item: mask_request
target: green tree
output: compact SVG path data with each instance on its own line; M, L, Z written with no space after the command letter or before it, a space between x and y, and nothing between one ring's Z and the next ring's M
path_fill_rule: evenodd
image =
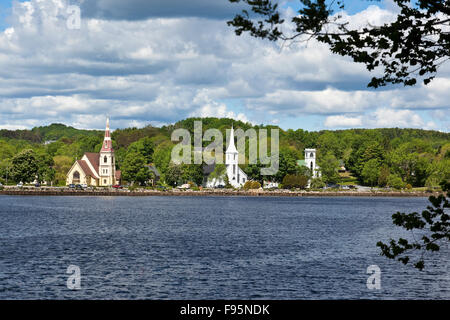
M393 0L399 9L396 19L390 22L374 26L368 23L363 28L351 27L350 21L344 17L337 19L334 13L345 8L345 0L333 2L322 0L300 0L301 4L297 14L293 15L289 22L285 22L281 17L276 0L255 1L251 0L242 0L250 8L235 16L228 24L234 28L237 35L247 32L252 36L273 41L280 40L309 39L313 38L328 45L333 53L350 57L357 63L363 63L370 72L380 67L384 74L372 78L368 86L376 88L391 83L400 83L406 85L415 85L418 77L422 77L424 84L428 84L435 76L439 65L448 58L450 39L447 29L450 13L448 2L440 0ZM232 2L240 2L241 0L228 0Z
M182 165L178 165L173 163L170 163L165 173L164 174L164 179L167 184L173 187L178 186L183 183L183 169Z
M163 143L157 146L154 152L153 159L154 162L156 166L161 174L165 174L165 173L169 166L169 164L171 160L171 153L173 146L174 145L170 142L163 142Z
M373 187L377 184L379 177L380 170L380 166L378 160L376 159L371 159L365 163L364 167L362 171L362 176L364 183Z
M36 155L34 151L30 149L21 152L12 159L12 168L11 172L13 179L17 182L29 183L35 180L38 173L38 162L36 158Z
M201 185L203 181L203 172L202 165L194 164L183 164L182 167L182 177L181 175L182 182L193 182L197 185Z
M323 157L319 157L319 159L318 163L320 167L320 171L322 175L322 180L326 183L336 183L338 182L340 177L339 176L338 172L339 166L339 162L333 154L329 152L325 155Z
M390 174L388 178L388 186L397 189L402 189L404 188L406 184L399 176L394 174Z
M152 163L153 159L154 148L154 144L151 139L152 138L146 137L144 137L135 142L132 143L128 148L128 152L134 152L139 153L144 156L145 159L147 163L148 164Z
M143 155L136 153L128 153L126 157L123 162L121 170L123 180L130 182L133 184L137 182L141 185L144 185L150 178L150 171L148 167L146 167L146 161Z
M73 160L71 157L65 156L54 156L53 158L55 174L54 180L57 185L65 185L66 183L66 176L73 164Z

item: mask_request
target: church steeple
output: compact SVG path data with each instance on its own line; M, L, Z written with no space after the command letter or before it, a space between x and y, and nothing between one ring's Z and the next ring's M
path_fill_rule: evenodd
M229 153L238 153L238 152L235 146L234 139L234 130L233 125L230 132L230 137L228 146L226 151L227 155Z
M109 117L108 117L106 122L106 126L104 140L102 147L101 152L112 152L115 150L113 150L111 138L109 124Z

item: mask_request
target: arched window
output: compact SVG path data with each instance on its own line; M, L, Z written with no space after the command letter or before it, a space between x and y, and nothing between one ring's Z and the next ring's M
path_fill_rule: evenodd
M73 174L73 183L80 183L80 173L77 171L76 170Z
M312 153L310 153L310 158L314 158L314 154Z
M311 174L313 171L313 161L312 163L311 161L310 166Z
M107 163L107 157L105 155L104 159L104 163Z

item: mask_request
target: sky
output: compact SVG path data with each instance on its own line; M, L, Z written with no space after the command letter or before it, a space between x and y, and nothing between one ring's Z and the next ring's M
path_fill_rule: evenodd
M61 122L82 129L100 129L104 127L106 116L111 116L111 128L142 127L149 124L159 126L194 116L228 117L257 124L274 124L284 128L312 130L356 128L405 127L450 131L450 65L444 64L433 82L427 86L419 84L414 87L392 85L376 90L366 88L372 76L363 66L329 52L328 47L313 40L300 43L273 43L243 35L238 37L226 23L243 7L224 0L43 0L18 1L0 0L0 129L21 129ZM391 0L370 1L362 0L346 0L346 11L341 13L356 25L377 25L393 20L397 9ZM282 14L288 17L294 15L299 1L281 1ZM79 29L74 21L70 5L79 7L81 15Z

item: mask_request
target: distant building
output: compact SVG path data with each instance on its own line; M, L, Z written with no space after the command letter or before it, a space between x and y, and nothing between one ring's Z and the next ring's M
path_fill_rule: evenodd
M297 165L300 166L306 166L311 172L313 178L321 177L320 168L317 164L316 159L316 149L306 149L304 150L305 154L305 160L297 160Z
M160 179L161 176L160 173L154 164L144 166L146 167L150 170L149 171L153 173L154 177L152 178L148 181L152 186L156 185Z
M86 184L90 186L112 186L110 185L120 184L121 174L120 170L116 170L115 161L115 157L111 139L109 124L109 117L106 123L106 127L104 141L101 149L99 153L85 153L81 159L76 161L75 162L67 174L66 183L67 185L72 184Z

